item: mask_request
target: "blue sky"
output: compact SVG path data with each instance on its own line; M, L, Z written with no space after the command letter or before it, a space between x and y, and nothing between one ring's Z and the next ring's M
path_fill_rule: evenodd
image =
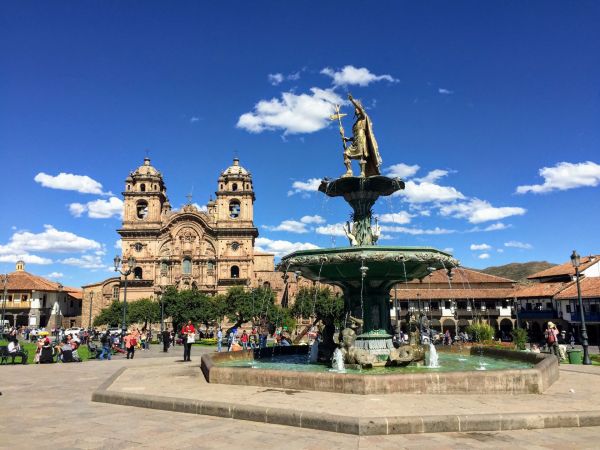
M344 101L349 91L369 108L386 173L400 175L407 181L407 191L377 203L385 245L427 245L450 250L464 265L477 268L529 260L565 261L574 247L582 254L598 253L600 149L600 4L591 1L417 2L170 2L132 1L48 2L8 1L0 6L0 47L3 63L0 79L0 151L5 190L0 195L0 272L13 271L15 257L25 257L30 272L54 277L74 286L108 277L120 223L120 195L128 172L140 165L148 150L153 164L164 174L171 203L178 208L191 190L195 202L203 206L215 190L217 177L236 154L253 175L256 191L255 220L260 232L259 248L282 254L293 249L347 244L338 225L348 219L349 208L341 199L328 199L314 190L315 180L344 173L338 129L327 121L333 103ZM350 134L351 114L343 123Z

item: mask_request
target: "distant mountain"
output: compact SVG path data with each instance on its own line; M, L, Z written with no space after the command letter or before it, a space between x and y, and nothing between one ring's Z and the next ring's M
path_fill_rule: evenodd
M527 276L555 266L555 264L544 261L532 261L534 262L520 263L512 263L500 266L496 266L485 268L481 272L510 279L517 281L526 281Z

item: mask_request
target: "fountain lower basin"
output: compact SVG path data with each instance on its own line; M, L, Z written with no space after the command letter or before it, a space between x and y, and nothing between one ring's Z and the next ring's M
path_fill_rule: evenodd
M459 354L455 356L440 352L440 368L430 368L413 366L389 368L382 367L363 371L347 369L345 373L332 372L327 366L303 364L288 364L292 361L308 361L308 346L293 346L255 351L203 354L201 368L208 382L222 384L262 386L266 387L357 394L411 393L436 394L456 394L541 393L560 377L557 361L554 355L517 352L490 348L472 348L466 361L474 361L469 370ZM452 360L453 371L443 367ZM487 370L477 370L483 366Z

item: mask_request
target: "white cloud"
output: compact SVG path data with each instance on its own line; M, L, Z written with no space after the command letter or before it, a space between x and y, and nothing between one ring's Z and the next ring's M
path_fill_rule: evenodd
M448 95L452 94L455 92L444 88L439 88L438 91L439 94Z
M338 71L328 67L321 70L321 74L327 75L333 79L333 84L336 86L345 86L349 85L368 86L370 83L383 80L391 82L395 82L399 81L388 74L380 75L376 75L372 73L365 67L357 68L351 65L347 65Z
M114 247L116 249L121 250L122 248L122 239L119 239L115 242Z
M433 229L427 229L413 228L397 226L387 226L383 225L385 226L381 226L382 231L390 232L401 233L412 235L434 235L451 234L457 232L454 230L445 229L437 227Z
M413 215L405 211L401 211L397 213L391 213L381 214L377 216L380 223L390 223L407 224L411 222Z
M460 199L464 199L464 195L453 187L447 186L442 186L429 182L423 182L419 183L411 180L405 181L405 189L397 192L393 195L398 195L404 197L408 202L413 203L442 202L447 202Z
M203 212L207 212L207 206L205 205L200 205L197 203L192 203L192 204L198 211Z
M100 199L83 204L81 203L73 203L69 205L69 210L72 215L76 217L81 217L82 214L86 212L89 218L101 219L110 218L114 216L120 218L122 217L123 209L123 201L117 197L110 197L108 200Z
M561 162L553 167L544 167L539 170L539 174L544 178L544 184L518 186L516 192L522 194L530 192L535 193L544 193L556 190L566 190L581 187L594 187L600 184L600 165L590 161L582 163L575 163Z
M47 278L57 279L59 278L63 278L64 276L64 274L60 272L55 272L57 271L53 272L52 272L46 275Z
M295 220L283 220L279 225L275 226L264 225L263 228L272 231L281 231L301 234L308 233L308 229L306 228L306 224Z
M320 226L315 229L315 232L318 234L332 236L346 236L344 229L344 224L340 223L330 224L324 226Z
M38 182L44 187L55 189L76 191L82 193L105 195L111 195L102 191L102 184L85 175L78 175L62 172L55 176L54 176L41 172L34 177L34 181Z
M75 266L80 268L89 269L101 269L107 267L102 261L102 257L95 255L83 255L80 257L72 257L63 259L58 262L66 265Z
M490 250L492 247L489 245L484 243L482 244L471 244L470 246L470 250L475 251L479 251Z
M268 74L268 79L269 83L275 86L276 86L283 82L284 81L284 77L283 74L279 73L275 73L273 74Z
M285 135L289 134L312 133L327 127L330 122L329 116L334 113L334 104L340 104L344 103L343 99L331 89L324 90L315 87L310 89L311 94L296 94L292 92L285 92L281 94L281 99L261 100L255 105L253 112L248 112L241 115L238 120L237 127L252 133L260 133L264 131L283 130Z
M11 263L16 263L17 261L22 260L28 264L34 264L45 265L53 263L51 259L30 254L26 253L19 254L0 254L0 262Z
M305 224L321 224L325 223L325 219L322 217L318 215L311 215L313 216L306 215L301 218L300 221L301 222Z
M33 233L26 231L15 232L10 239L9 243L5 245L0 245L0 255L18 254L23 253L27 254L31 251L36 251L60 253L91 251L102 249L101 244L93 240L82 237L70 232L60 231L55 228L51 225L44 225L44 231L40 233Z
M408 178L412 176L421 168L417 165L407 165L403 163L399 163L390 166L384 169L387 176L391 177Z
M415 181L422 182L434 183L435 182L439 179L447 175L448 175L449 171L446 170L436 169L431 171L424 177L420 178L416 178Z
M195 123L201 120L200 119L200 118L196 116L192 116L190 119L190 123Z
M464 202L440 206L440 213L444 216L451 216L457 218L465 218L472 223L479 223L493 220L497 220L512 216L525 214L526 209L519 207L493 207L489 202L475 198Z
M292 189L288 191L288 196L290 196L299 193L314 192L318 191L318 187L320 186L322 180L318 178L311 178L306 181L294 181L292 185Z
M454 252L454 248L450 247L447 247L442 250L443 252L444 250L444 252L452 254Z
M507 247L523 249L531 249L534 247L530 244L517 241L510 241L503 244L505 245L503 246Z
M280 257L295 251L317 249L318 247L311 243L293 242L282 240L273 240L259 236L256 240L256 250L269 253L273 253L276 257Z
M488 259L490 258L490 254L486 253L481 253L483 254L479 254L478 257L480 259Z
M500 248L498 248L497 251L499 253L503 253L504 251L504 249Z
M512 225L507 225L501 222L498 222L487 226L483 228L476 226L466 231L467 232L483 232L498 231L510 228L511 226Z

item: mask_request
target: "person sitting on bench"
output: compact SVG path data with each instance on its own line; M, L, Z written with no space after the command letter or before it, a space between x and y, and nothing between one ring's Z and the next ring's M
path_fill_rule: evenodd
M8 346L8 351L9 355L12 359L13 364L16 357L21 357L22 364L26 364L27 360L27 355L21 348L16 337L12 336L10 340Z

